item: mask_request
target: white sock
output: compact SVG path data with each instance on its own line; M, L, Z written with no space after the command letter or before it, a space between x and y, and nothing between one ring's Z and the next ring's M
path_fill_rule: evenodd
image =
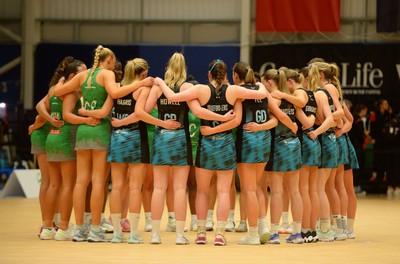
M193 215L192 213L191 217L191 221L194 223L198 222L197 221L197 215L195 214Z
M227 221L217 221L216 235L217 234L223 234L225 233L225 229Z
M152 220L152 233L160 233L160 222L162 221L158 220Z
M267 226L267 223L266 218L264 215L263 217L259 217L258 220L259 225L260 227L263 226L261 227Z
M91 213L89 212L84 212L84 225L86 226L90 226L91 224Z
M175 221L175 213L173 212L168 212L168 221Z
M101 220L104 219L105 219L104 213L101 213Z
M198 219L197 222L199 230L201 227L205 228L206 224L206 220L202 220Z
M258 225L251 227L250 225L249 229L249 235L252 236L258 236Z
M130 231L134 233L138 233L138 226L140 218L140 214L138 213L130 213L129 216L130 217L131 229Z
M320 219L320 230L325 233L329 231L327 230L329 230L331 226L330 223L330 219Z
M341 219L342 229L346 230L347 228L347 215L342 215Z
M342 226L341 219L341 215L333 215L332 217L334 221L334 223L337 229L343 229Z
M301 222L299 222L295 221L294 223L293 221L293 229L292 233L295 234L297 234L301 232Z
M289 220L288 219L289 215L288 212L284 212L286 211L282 212L282 217L281 215L282 223L283 224L289 224Z
M212 210L208 210L207 214L207 218L209 218L213 220L213 213L214 211Z
M54 216L54 220L53 218L54 224L58 227L59 227L61 218L61 213L55 213Z
M92 225L91 228L92 231L96 232L100 232L100 226L98 225L94 226L96 225Z
M151 212L145 212L145 219L147 220L151 220Z
M234 214L235 210L230 210L229 214L228 219L230 219L234 220Z
M347 230L351 232L355 231L354 230L354 225L355 219L347 219Z
M121 218L121 214L117 213L112 213L111 216L112 221L114 229L114 233L121 233L121 228L120 224Z
M182 234L183 236L184 232L185 226L185 221L176 221L176 234Z
M271 223L271 233L270 233L271 235L278 234L279 228L279 224L277 224Z

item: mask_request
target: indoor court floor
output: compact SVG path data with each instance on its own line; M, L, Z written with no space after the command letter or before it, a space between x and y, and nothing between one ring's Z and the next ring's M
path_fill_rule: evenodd
M244 233L225 233L229 244L223 247L217 247L213 245L214 232L208 232L209 243L205 245L194 245L195 232L188 231L187 235L191 241L191 245L175 246L175 234L164 232L167 221L166 209L162 222L162 245L150 245L150 233L143 232L144 220L142 215L139 227L145 243L140 245L101 243L76 242L42 241L38 239L37 233L40 222L39 203L37 198L14 198L0 199L0 264L18 263L41 264L50 263L54 264L93 263L130 263L153 264L190 264L213 263L223 264L244 263L298 263L386 263L400 263L400 200L393 198L388 198L384 195L367 195L358 199L358 211L355 225L356 239L338 242L305 244L299 245L285 243L284 238L288 235L281 235L281 245L240 246L236 242ZM236 206L235 221L239 223L239 207ZM190 216L188 216L187 226L189 226ZM125 232L125 238L130 235ZM106 211L107 217L110 212Z

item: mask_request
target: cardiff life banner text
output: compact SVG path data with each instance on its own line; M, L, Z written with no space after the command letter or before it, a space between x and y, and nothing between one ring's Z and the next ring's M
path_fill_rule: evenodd
M252 65L254 70L262 73L271 68L278 68L284 66L295 69L299 69L307 65L308 61L315 57L323 58L326 62L334 62L339 66L341 75L340 80L342 85L344 97L352 101L353 105L359 103L366 104L371 111L375 101L381 98L387 99L395 112L398 113L400 109L400 44L396 43L391 44L280 44L257 46L253 47L252 60Z

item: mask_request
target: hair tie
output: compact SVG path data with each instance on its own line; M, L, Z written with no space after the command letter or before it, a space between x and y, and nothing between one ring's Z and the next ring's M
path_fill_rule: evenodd
M210 72L212 72L214 68L218 63L222 62L222 60L218 59L216 59L216 61L213 65L210 70Z

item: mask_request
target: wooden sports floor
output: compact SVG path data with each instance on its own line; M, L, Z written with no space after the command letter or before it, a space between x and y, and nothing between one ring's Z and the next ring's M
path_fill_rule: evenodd
M175 237L174 233L161 232L162 244L158 245L149 245L150 233L141 232L146 242L141 245L103 243L44 241L38 239L37 234L40 218L38 199L12 198L0 199L0 264L19 263L49 263L56 264L69 263L107 263L178 264L215 263L221 264L244 263L261 263L334 263L338 264L351 263L400 263L400 201L393 198L389 199L382 195L368 195L358 199L358 211L355 227L357 239L338 242L295 245L284 243L285 236L281 236L281 245L269 245L253 246L237 245L237 241L244 233L227 233L228 245L224 247L216 247L211 243L201 246L193 244L195 233L189 231L187 235L191 241L191 245L181 246L174 245ZM235 219L239 221L239 209L237 205ZM166 225L166 213L161 224L164 229ZM143 231L144 221L142 216L139 228ZM209 242L213 242L213 233L209 232Z

